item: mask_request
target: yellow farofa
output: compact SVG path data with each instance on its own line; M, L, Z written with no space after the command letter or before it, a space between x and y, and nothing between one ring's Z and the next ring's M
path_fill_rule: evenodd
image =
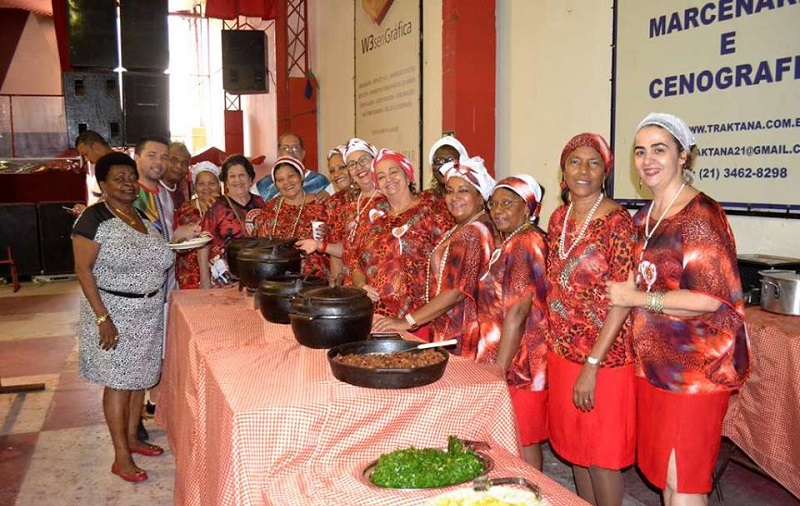
M487 497L486 498L474 499L467 498L451 499L443 499L436 503L436 506L528 506L524 503L516 502L509 502L495 498Z

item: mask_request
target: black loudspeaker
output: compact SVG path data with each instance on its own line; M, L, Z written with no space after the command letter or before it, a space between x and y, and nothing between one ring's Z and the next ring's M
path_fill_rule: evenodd
M18 204L0 204L0 259L6 259L6 248L10 245L19 276L32 276L41 274L39 238L36 205L31 203L20 203ZM8 275L8 267L0 264L0 270L4 275Z
M118 74L113 72L94 73L86 72L63 72L62 78L69 145L73 146L78 135L87 129L96 131L108 141L111 146L121 146L124 138Z
M115 2L106 0L67 0L67 27L70 63L72 67L79 68L91 67L111 70L118 67L116 6Z
M266 50L267 44L266 34L262 31L256 30L222 30L222 54L223 88L226 92L233 94L247 94L264 93L268 91Z
M120 0L120 18L122 61L122 66L128 70L166 70L169 64L168 11L168 0Z
M124 105L123 109L125 144L132 145L144 136L157 136L170 139L169 114L169 77L162 73L153 74L147 73L124 72L123 77L123 89Z
M69 201L67 202L43 202L37 204L39 236L41 252L41 269L45 275L69 274L74 273L74 261L71 237L71 232L76 218L65 210L64 206L70 208L79 202Z

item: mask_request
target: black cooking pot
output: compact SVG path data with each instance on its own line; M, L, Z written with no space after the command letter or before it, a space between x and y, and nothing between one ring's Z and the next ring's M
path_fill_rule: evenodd
M268 246L274 243L274 239L246 237L239 238L234 238L230 240L226 247L226 260L228 264L229 272L238 279L238 269L237 256L240 251L245 248L251 248L263 245Z
M389 354L412 350L421 343L396 339L375 339L366 341L346 343L331 349L327 354L332 373L338 380L357 386L381 389L395 389L408 388L426 385L435 382L443 376L449 357L449 353L441 348L435 348L436 352L440 353L444 356L444 360L432 365L411 369L371 369L347 365L333 360L336 356L343 355Z
M330 348L348 342L367 339L372 325L373 305L365 291L357 288L336 286L327 288L318 288L302 291L292 301L289 316L294 336L300 344L313 348Z
M256 290L262 281L284 275L288 272L300 272L301 266L301 251L293 246L297 239L290 238L288 239L271 239L269 243L262 243L254 247L243 248L237 253L238 275L241 282L245 287Z
M291 307L291 301L301 290L328 286L328 279L317 276L308 276L292 273L262 281L258 289L259 308L262 315L269 322L281 324L290 324L289 314Z

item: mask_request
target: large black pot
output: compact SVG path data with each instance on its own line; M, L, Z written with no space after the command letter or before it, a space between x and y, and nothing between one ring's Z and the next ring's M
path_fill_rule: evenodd
M268 246L276 242L272 239L247 237L242 237L240 238L234 238L230 240L226 247L226 259L230 273L238 279L238 267L237 256L240 251L245 248L251 248L261 246Z
M246 287L256 291L262 281L284 275L291 272L300 272L301 264L301 252L293 246L297 239L273 239L271 243L241 249L237 254L238 276L241 282Z
M436 352L440 353L445 357L442 361L432 365L411 369L372 369L347 365L333 360L337 355L345 355L388 354L412 350L421 343L408 341L400 339L375 339L366 341L345 343L330 350L327 354L332 373L339 380L357 386L382 389L395 389L416 387L432 383L440 379L444 373L449 357L449 353L441 348L435 348Z
M302 291L292 301L289 316L294 336L300 344L313 348L330 348L349 342L367 339L371 328L374 308L372 303L365 291L355 288L338 286L327 288L319 288Z
M291 301L301 290L328 286L328 279L317 276L304 276L300 274L292 273L262 281L258 289L259 308L262 315L269 322L281 324L290 324L289 313L291 309Z

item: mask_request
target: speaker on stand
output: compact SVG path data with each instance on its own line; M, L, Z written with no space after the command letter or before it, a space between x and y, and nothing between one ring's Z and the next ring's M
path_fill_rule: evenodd
M252 94L268 92L266 48L267 44L266 34L259 30L222 30L222 55L223 89L230 94Z

